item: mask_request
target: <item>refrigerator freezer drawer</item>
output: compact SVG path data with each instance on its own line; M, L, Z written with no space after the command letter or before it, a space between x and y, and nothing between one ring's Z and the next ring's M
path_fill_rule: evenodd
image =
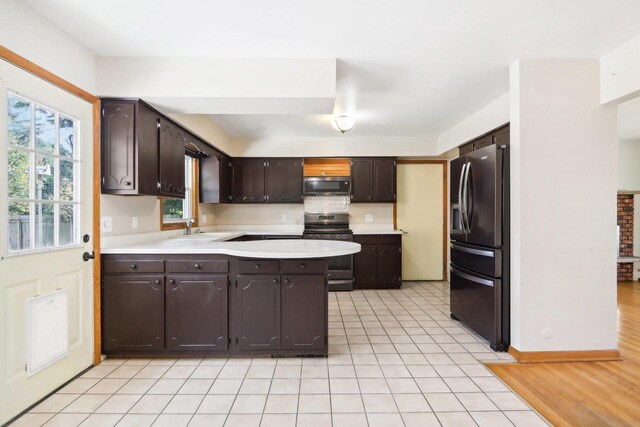
M450 283L451 287L450 298L452 316L464 323L477 333L487 339L493 348L498 344L502 344L501 323L501 280L477 275L473 273L459 269L452 265L450 271Z
M452 242L450 247L451 249L451 263L459 267L492 277L502 277L502 250L475 246L456 242Z

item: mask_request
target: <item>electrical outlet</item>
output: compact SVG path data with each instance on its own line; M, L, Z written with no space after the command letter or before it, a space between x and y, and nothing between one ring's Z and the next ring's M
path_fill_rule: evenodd
M287 220L287 216L286 214L282 214L281 216L281 220L282 222L286 222Z
M202 223L205 224L207 223L207 215L205 214L203 215L202 216Z
M132 229L138 229L139 223L139 218L134 216L133 218L132 216Z
M373 214L365 214L365 222L368 223L372 223L374 221L374 217Z
M112 217L106 216L102 217L101 216L100 227L100 231L103 233L109 233L113 231L113 224Z

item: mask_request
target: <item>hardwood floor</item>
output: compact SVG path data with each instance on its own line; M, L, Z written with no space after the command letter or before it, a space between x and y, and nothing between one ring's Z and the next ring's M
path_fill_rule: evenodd
M640 426L640 284L636 282L618 283L618 314L619 348L623 361L615 362L544 363L536 364L489 364L489 368L554 425L563 426Z

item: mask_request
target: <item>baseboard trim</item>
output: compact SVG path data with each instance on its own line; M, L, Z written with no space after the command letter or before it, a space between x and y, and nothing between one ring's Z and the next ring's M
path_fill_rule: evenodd
M617 349L605 350L563 351L545 351L521 352L510 345L508 353L512 356L520 363L569 362L584 362L607 361L622 361L622 357Z

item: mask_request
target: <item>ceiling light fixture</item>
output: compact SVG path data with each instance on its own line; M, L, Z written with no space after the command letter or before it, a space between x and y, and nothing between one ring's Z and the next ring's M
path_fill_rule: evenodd
M337 130L344 134L346 132L350 130L354 127L355 123L355 119L352 117L344 115L335 117L332 121L332 126Z

